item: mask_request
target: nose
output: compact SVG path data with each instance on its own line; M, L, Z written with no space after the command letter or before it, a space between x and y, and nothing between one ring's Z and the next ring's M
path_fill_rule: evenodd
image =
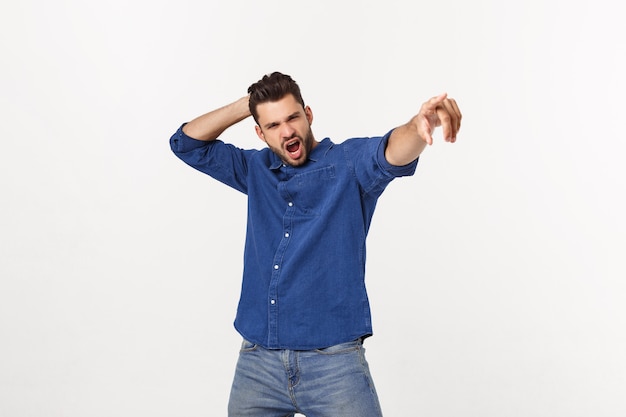
M290 139L294 136L295 132L295 129L288 123L284 123L282 127L281 128L281 135L283 139Z

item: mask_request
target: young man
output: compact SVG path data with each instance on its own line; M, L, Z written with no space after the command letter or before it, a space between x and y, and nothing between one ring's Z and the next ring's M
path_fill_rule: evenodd
M248 213L242 291L234 325L243 338L229 402L229 416L293 416L295 412L310 416L356 417L381 416L379 403L364 355L363 340L372 334L370 310L364 282L365 266L365 240L377 200L387 185L396 177L413 175L419 155L432 140L433 129L442 125L445 141L455 142L462 116L455 102L444 94L427 101L410 121L381 137L347 139L337 145L327 138L317 142L312 132L313 112L304 103L298 85L287 75L273 72L248 88L249 95L197 118L179 128L169 141L174 152L185 163L248 195ZM261 150L243 150L217 139L226 129L251 115L256 122L256 134L268 147Z

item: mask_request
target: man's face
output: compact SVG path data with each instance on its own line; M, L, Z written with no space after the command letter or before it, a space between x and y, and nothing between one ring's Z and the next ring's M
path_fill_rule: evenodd
M311 150L317 145L312 133L311 126L313 118L311 110L308 106L304 108L292 95L288 94L278 101L261 103L257 106L258 120L258 126L255 127L257 134L268 146L285 163L292 166L298 166L305 163Z

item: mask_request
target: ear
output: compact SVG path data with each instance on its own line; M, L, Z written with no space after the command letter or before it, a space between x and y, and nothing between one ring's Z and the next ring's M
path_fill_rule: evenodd
M313 119L313 114L311 108L308 106L306 106L304 110L305 110L305 114L307 119L309 123L309 125L312 125Z
M264 135L261 128L257 125L256 124L255 129L256 133L259 138L264 142L266 142Z

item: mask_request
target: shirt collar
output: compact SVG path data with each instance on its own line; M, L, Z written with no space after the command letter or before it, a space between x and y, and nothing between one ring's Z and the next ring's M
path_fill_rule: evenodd
M333 145L332 141L328 138L324 138L312 151L308 157L308 161L315 162L324 157L325 154ZM270 151L271 155L270 159L271 163L269 167L272 171L280 168L283 164L283 162L274 152Z

